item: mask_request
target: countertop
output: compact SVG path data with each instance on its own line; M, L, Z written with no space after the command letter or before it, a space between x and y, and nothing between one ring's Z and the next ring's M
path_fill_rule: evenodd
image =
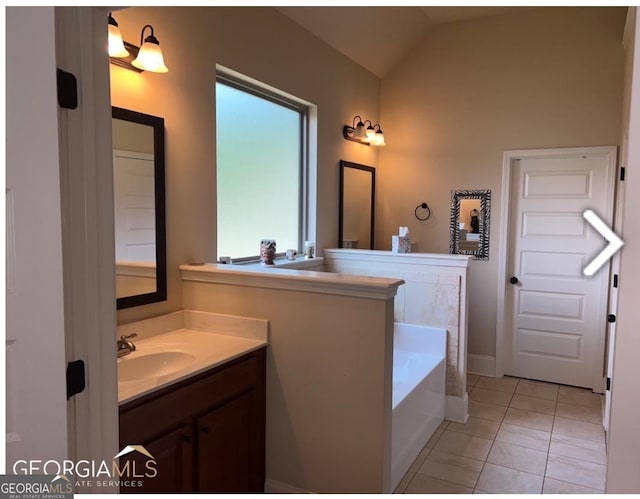
M166 387L218 366L268 345L267 338L244 337L233 334L223 334L215 332L183 328L143 338L134 342L137 350L118 359L118 397L119 406L152 392ZM163 363L162 358L156 362L156 372L161 374L129 381L121 380L126 364L145 356L167 352L177 352L182 361L175 369L171 364Z

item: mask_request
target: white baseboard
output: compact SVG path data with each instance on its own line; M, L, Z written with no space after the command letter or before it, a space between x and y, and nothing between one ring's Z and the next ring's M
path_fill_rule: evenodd
M494 357L471 354L467 354L467 372L473 374L492 377L495 377L495 366L496 362Z
M468 416L468 396L466 392L463 397L453 396L446 396L445 420L462 423L466 423Z
M299 488L289 484L270 479L266 479L265 482L264 493L287 494L308 494L312 493L312 492Z

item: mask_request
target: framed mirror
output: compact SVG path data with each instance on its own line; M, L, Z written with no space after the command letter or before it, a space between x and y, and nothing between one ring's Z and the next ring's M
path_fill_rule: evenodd
M489 252L491 190L453 190L451 197L450 242L449 249L451 254L472 255L477 260L489 260Z
M167 300L166 260L164 118L112 106L112 127L114 182L114 203L116 288L117 310Z
M340 160L339 224L339 235L338 248L373 249L374 245L375 199L375 168L368 166Z

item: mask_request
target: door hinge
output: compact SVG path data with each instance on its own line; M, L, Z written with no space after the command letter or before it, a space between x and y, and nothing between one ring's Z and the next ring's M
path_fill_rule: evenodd
M614 288L618 288L618 274L614 274L613 277L613 286Z
M82 392L85 388L85 365L83 360L77 360L68 363L66 371L67 393L67 400L71 397Z
M610 323L615 323L616 321L616 315L614 314L609 314L607 317L607 321Z
M625 167L620 167L620 181L624 181L625 179L625 175L626 171Z
M58 68L57 71L57 93L59 106L66 109L76 109L78 106L78 99L77 80L75 76L71 73L66 72Z
M606 390L609 391L610 391L611 387L611 378L609 377L607 377L606 382Z

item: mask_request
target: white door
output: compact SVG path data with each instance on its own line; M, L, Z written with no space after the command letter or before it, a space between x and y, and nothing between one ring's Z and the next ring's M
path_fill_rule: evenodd
M17 460L62 460L68 457L66 385L65 322L63 300L63 265L59 151L58 134L58 112L56 104L55 31L54 7L7 7L6 12L6 267L6 372L6 414L6 472L12 475Z
M585 277L581 271L606 245L606 241L583 219L583 211L591 209L610 225L612 214L616 151L615 147L597 147L513 152L510 161L511 180L508 237L509 250L505 298L509 317L506 332L505 374L526 378L591 388L601 393L603 387L604 341L606 326L609 266L605 265L593 277Z

